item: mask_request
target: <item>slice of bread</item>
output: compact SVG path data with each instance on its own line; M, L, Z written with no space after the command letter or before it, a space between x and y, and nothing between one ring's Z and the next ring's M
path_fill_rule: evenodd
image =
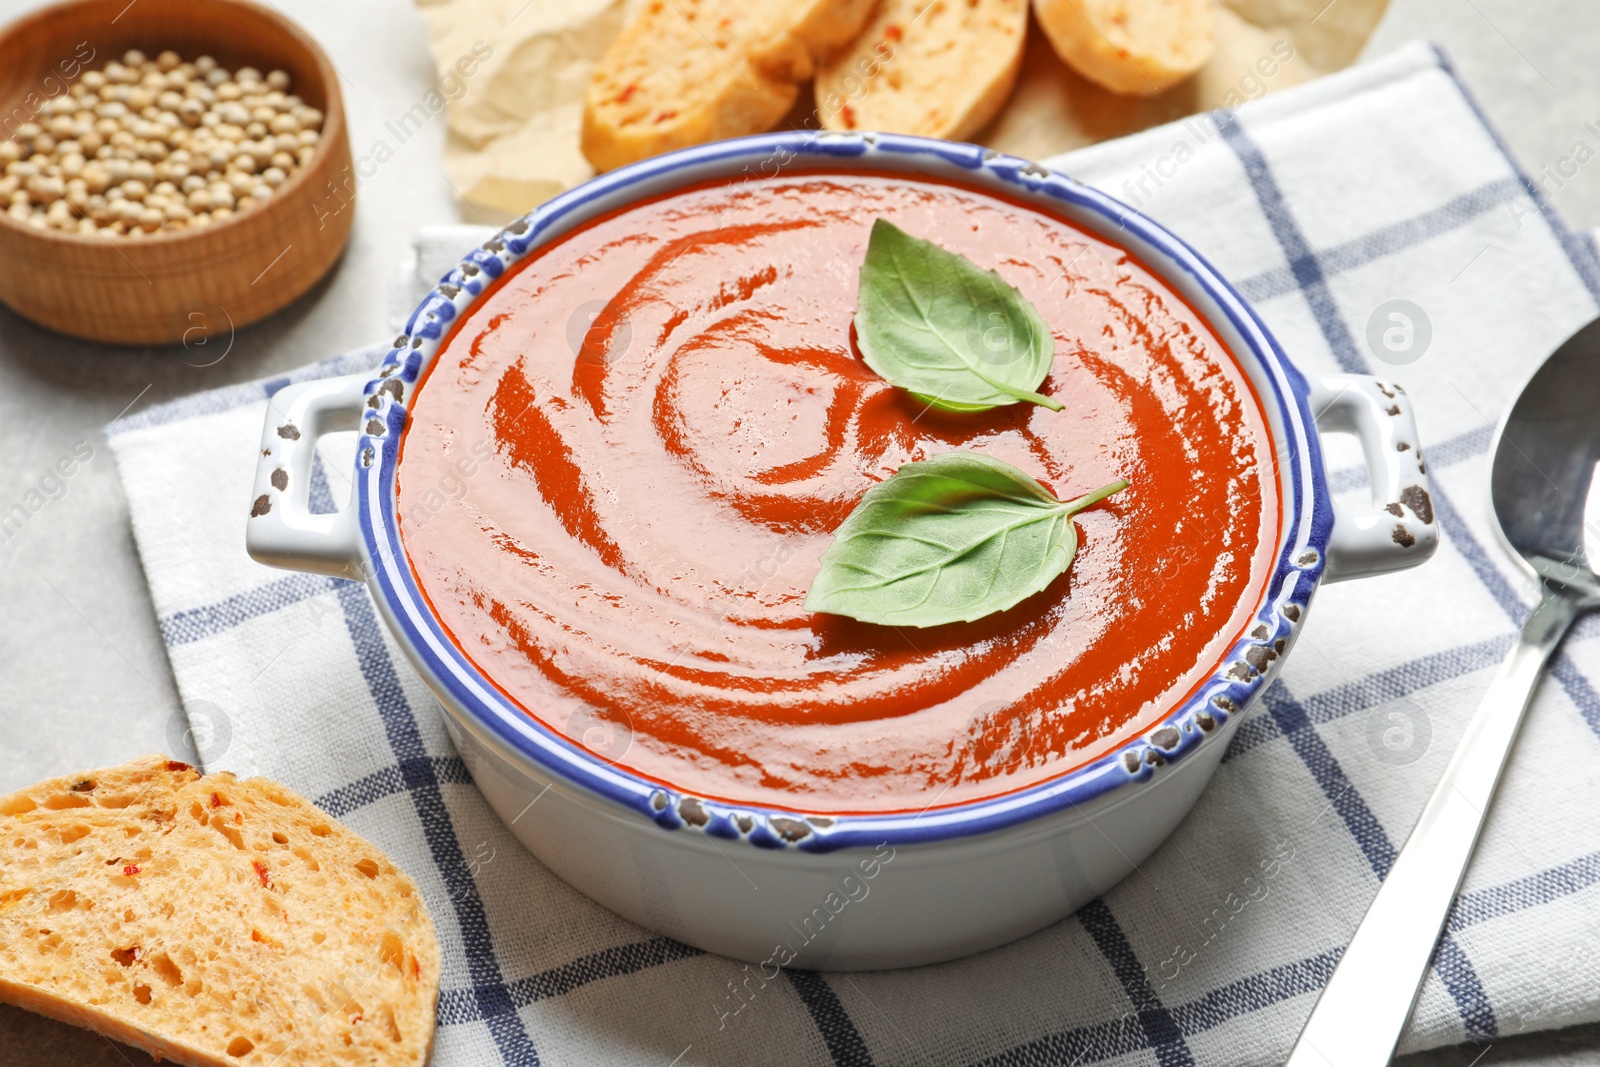
M0 798L0 999L143 1049L155 1057L193 1066L424 1065L431 1050L441 955L431 921L415 884L377 849L283 786L261 778L240 781L227 772L207 775L163 756L146 756L123 766L51 780Z
M645 0L597 66L586 89L581 138L583 154L598 170L606 170L662 152L704 142L766 131L780 121L794 104L799 83L811 78L816 61L855 38L878 0Z
M1197 72L1210 58L1214 47L1214 14L1212 0L1034 0L1035 15L1059 57L1084 77L1118 94L1146 97L1162 91Z
M820 68L814 85L819 117L824 128L836 130L877 130L951 139L967 139L990 121L1007 100L1016 82L1023 55L1028 17L1027 0L884 0L873 20L850 48Z

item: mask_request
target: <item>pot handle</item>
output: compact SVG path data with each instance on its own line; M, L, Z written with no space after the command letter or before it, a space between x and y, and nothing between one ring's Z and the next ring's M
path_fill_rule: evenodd
M332 514L311 514L309 502L310 481L317 440L328 433L357 429L371 372L305 381L283 387L269 399L257 462L253 501L246 531L246 548L252 559L273 566L362 581L360 533L351 501Z
M1366 375L1339 374L1322 376L1312 381L1310 401L1319 433L1353 433L1361 441L1372 490L1371 507L1352 509L1335 504L1333 529L1327 546L1325 581L1338 581L1412 567L1427 560L1438 547L1439 532L1410 400L1401 386Z

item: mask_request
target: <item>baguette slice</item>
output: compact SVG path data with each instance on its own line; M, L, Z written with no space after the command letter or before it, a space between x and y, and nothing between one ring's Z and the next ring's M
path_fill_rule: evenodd
M819 69L814 88L823 127L835 130L877 130L951 139L967 139L990 121L1005 103L1015 84L1023 57L1028 15L1026 0L884 0L873 20L849 49Z
M257 777L242 782L226 772L203 776L192 767L157 754L114 768L43 782L0 799L0 999L193 1067L424 1064L431 1051L441 956L434 930L416 885L378 850L281 785Z
M1145 97L1161 92L1198 71L1211 57L1214 46L1214 16L1211 0L1034 0L1035 15L1059 57L1081 75L1118 94Z
M582 152L598 170L606 170L659 153L704 142L766 131L780 121L795 102L799 83L812 77L816 60L855 38L877 0L646 0L605 54L586 87L581 139Z

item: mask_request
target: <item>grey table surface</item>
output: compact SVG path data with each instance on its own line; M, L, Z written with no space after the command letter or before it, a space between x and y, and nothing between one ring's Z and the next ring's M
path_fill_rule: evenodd
M461 207L438 162L445 124L437 117L360 187L354 237L340 263L311 293L268 321L238 332L225 359L207 367L217 350L109 349L56 336L0 310L0 511L23 496L59 457L86 441L95 455L67 484L66 494L37 513L17 535L0 543L0 794L48 776L120 762L136 753L176 749L187 742L169 729L179 704L130 531L121 483L98 429L119 412L213 387L279 372L386 337L387 285L417 226L481 220ZM1574 141L1593 138L1583 124L1600 118L1600 11L1591 0L1394 0L1367 53L1380 55L1415 37L1444 44L1525 168L1534 175L1571 152ZM410 0L275 0L326 47L343 76L353 149L359 156L379 138L384 123L407 111L434 85L424 26ZM70 1064L88 1067L151 1063L142 1052L0 1005L0 1067ZM1514 1063L1545 1066L1600 1062L1600 1025L1535 1034L1508 1035L1487 1046L1464 1046L1405 1057L1406 1067L1449 1067ZM1552 201L1576 227L1600 227L1600 172L1584 171L1552 193ZM0 22L37 5L37 0L0 0Z

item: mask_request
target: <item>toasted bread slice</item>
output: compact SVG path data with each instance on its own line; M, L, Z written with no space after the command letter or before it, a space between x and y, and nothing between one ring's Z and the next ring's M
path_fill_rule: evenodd
M581 139L582 152L597 169L606 170L665 151L718 139L763 132L781 120L796 100L799 83L811 78L816 61L856 37L877 0L646 0L599 63L586 90Z
M1214 46L1214 12L1211 0L1034 0L1035 15L1059 57L1083 76L1121 95L1146 96L1161 92L1195 73L1210 59Z
M416 885L377 849L289 790L263 778L240 781L229 773L203 775L186 764L148 755L123 766L40 783L0 799L0 999L143 1049L155 1057L194 1067L323 1065L422 1065L431 1051L441 956L434 930Z
M883 0L875 17L850 48L820 68L814 85L820 120L826 129L888 131L951 139L968 138L989 122L1005 103L1015 84L1023 56L1028 16L1027 0Z

